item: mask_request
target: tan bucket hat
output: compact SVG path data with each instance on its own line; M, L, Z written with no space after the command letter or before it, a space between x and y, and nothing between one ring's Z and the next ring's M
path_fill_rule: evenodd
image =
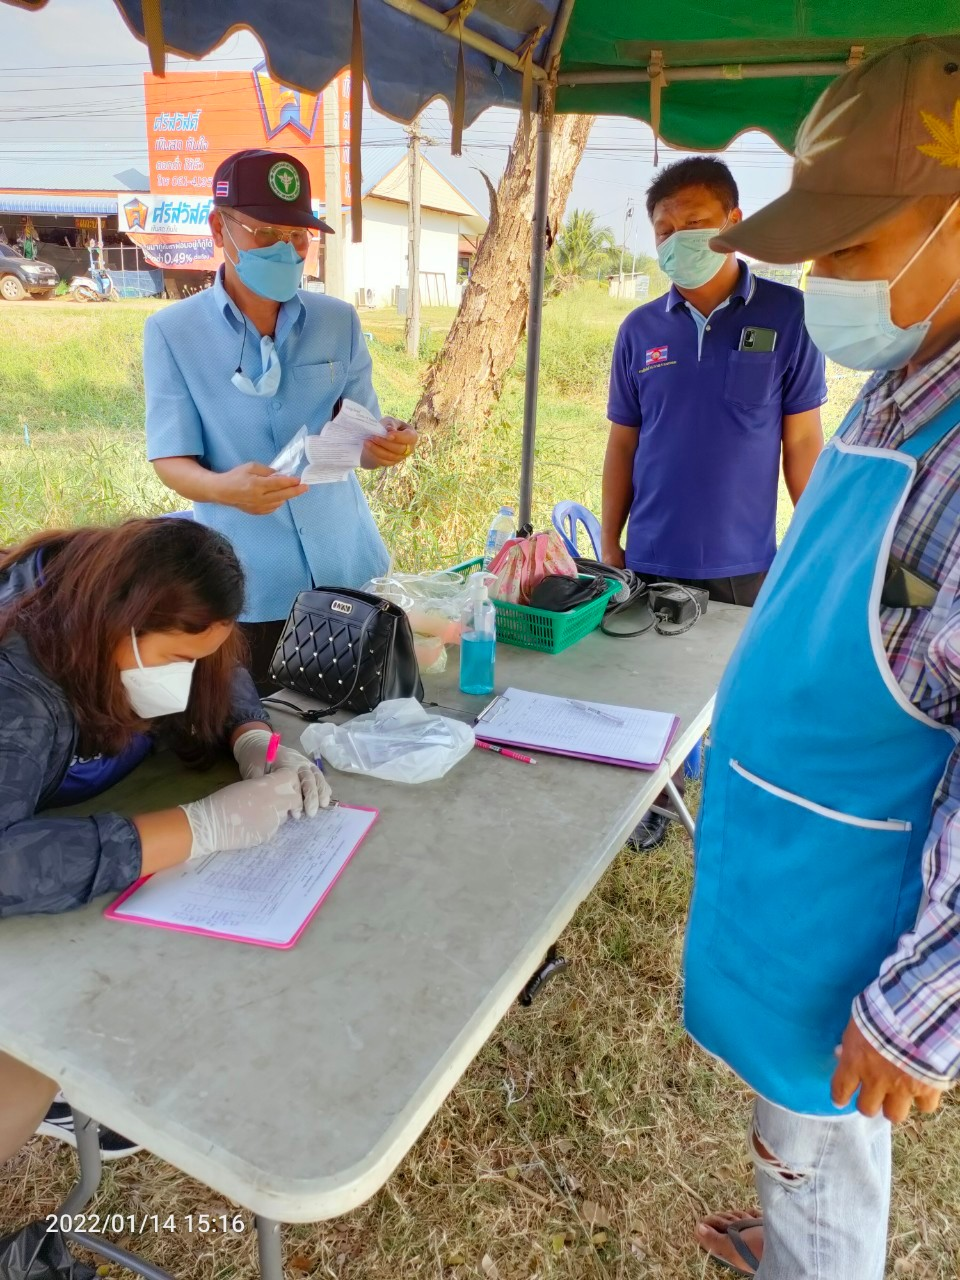
M713 240L710 247L720 251L740 250L771 263L794 263L827 254L850 243L920 197L931 195L960 195L960 37L915 40L872 58L838 78L828 87L798 130L790 191Z

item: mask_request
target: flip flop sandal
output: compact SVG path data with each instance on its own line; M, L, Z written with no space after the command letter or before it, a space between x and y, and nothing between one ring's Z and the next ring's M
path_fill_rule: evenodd
M714 1264L738 1275L753 1276L760 1266L760 1260L742 1238L741 1233L747 1229L762 1226L762 1218L746 1218L729 1225L722 1231L717 1228L718 1234L727 1235L739 1256L754 1271L748 1271L711 1253L709 1257Z

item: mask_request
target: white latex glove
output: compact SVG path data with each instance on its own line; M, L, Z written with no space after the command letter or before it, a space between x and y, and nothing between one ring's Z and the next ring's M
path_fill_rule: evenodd
M259 779L234 783L203 799L180 806L187 816L193 836L190 859L218 851L248 848L270 840L289 817L300 818L303 812L303 801L299 776L291 769L282 769Z
M331 789L324 776L313 761L297 750L281 745L278 750L274 763L274 769L292 769L298 772L302 794L304 814L309 817L315 816L320 808L330 807L332 795ZM233 752L243 779L256 779L264 776L266 751L272 735L266 730L252 729L239 736L233 747Z

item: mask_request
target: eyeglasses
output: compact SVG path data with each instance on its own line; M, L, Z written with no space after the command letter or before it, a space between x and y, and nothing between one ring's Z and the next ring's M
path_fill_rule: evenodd
M221 214L226 220L237 224L250 234L257 248L268 248L282 241L288 241L299 254L304 255L315 235L309 228L281 228L273 226L251 226L240 219L232 216L221 210Z

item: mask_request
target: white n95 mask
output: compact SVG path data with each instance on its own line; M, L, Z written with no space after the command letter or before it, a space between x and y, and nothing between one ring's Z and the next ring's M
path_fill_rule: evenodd
M183 712L189 703L195 661L180 661L144 668L140 657L135 631L131 627L131 637L134 653L138 666L134 668L121 670L120 675L131 705L136 714L146 719Z

